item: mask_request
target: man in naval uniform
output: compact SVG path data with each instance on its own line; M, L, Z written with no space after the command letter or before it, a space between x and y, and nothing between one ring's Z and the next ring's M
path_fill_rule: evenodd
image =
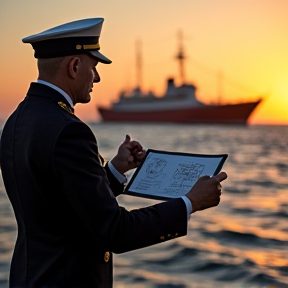
M37 82L32 82L26 96L6 122L1 139L1 169L6 190L13 207L18 227L18 235L11 264L10 288L74 288L105 288L112 287L112 253L121 253L149 246L187 234L187 222L191 213L218 205L221 192L221 182L228 176L223 172L213 177L202 176L186 196L149 207L128 211L118 205L116 196L123 192L125 178L124 173L140 164L146 154L138 141L133 141L127 136L113 159L105 164L99 154L96 139L89 127L74 115L73 105L89 102L93 84L101 81L95 66L100 62L107 64L112 62L100 52L99 39L103 18L92 18L67 23L23 39L23 43L29 43L33 46L38 63L39 76Z

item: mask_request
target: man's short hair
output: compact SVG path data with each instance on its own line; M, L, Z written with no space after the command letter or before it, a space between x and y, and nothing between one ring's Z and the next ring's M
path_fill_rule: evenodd
M55 73L59 70L64 58L66 57L56 57L54 58L42 59L38 59L37 64L39 72L39 73L43 75L43 74L48 76L51 77L55 76Z

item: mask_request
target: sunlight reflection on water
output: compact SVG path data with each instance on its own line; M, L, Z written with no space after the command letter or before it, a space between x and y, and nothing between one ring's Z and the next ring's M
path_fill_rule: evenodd
M288 138L288 127L250 126L246 127L193 125L142 125L94 124L89 124L97 138L101 154L110 160L116 152L118 145L123 141L126 133L131 134L133 138L139 140L145 147L162 150L212 154L225 153L230 154L223 168L230 176L224 183L221 203L218 207L193 214L189 223L189 232L187 236L155 246L115 256L114 260L115 287L164 288L209 288L213 287L246 288L288 287L288 259L287 255L288 239L287 221L288 217ZM16 235L16 224L10 204L5 193L2 181L0 181L0 288L7 288L8 270ZM133 209L157 203L156 200L143 199L130 196L119 196L119 203L129 209Z

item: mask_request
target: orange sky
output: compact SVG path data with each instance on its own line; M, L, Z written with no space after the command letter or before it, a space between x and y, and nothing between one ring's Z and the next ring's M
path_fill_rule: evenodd
M101 51L114 62L110 65L98 65L102 81L94 89L91 103L84 105L78 104L75 111L83 121L97 121L96 104L107 105L112 101L116 101L120 89L130 89L136 84L135 59L135 42L140 39L142 45L142 87L144 91L152 90L161 95L164 91L167 77L173 76L179 84L178 64L175 59L178 44L177 33L182 30L184 37L184 45L187 56L185 71L187 81L196 84L198 99L208 103L217 101L219 92L219 70L222 74L221 95L222 102L254 100L263 95L265 99L256 109L249 120L250 124L288 124L288 0L147 0L143 1L123 0L98 1L94 0L51 0L47 1L31 0L0 0L0 24L1 46L0 61L1 65L0 76L0 119L5 119L24 97L30 82L37 79L36 63L31 46L20 41L23 37L37 33L60 24L82 18L99 17L105 18L100 40Z

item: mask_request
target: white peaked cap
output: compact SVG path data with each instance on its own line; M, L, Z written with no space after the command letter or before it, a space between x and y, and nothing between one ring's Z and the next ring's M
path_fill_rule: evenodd
M40 33L29 36L22 39L23 43L30 43L35 51L34 57L37 58L45 58L44 59L85 53L94 57L103 63L110 64L112 61L99 52L100 49L99 40L104 19L102 18L89 18L66 23L44 31Z

